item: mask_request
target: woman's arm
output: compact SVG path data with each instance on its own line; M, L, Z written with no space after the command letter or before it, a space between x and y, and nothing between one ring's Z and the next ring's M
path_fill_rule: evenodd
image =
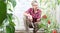
M29 17L28 18L28 19L32 20L32 16L30 14L25 12L24 15L25 16Z
M24 16L29 16L31 14L27 14L25 11Z

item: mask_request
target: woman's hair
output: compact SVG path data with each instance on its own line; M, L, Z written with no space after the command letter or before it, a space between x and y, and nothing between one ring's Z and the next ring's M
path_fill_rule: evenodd
M32 5L35 3L39 3L35 0L33 0L31 4Z

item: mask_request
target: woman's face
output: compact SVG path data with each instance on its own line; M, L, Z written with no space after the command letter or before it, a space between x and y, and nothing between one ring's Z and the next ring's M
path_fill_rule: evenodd
M36 3L35 3L31 6L35 9L39 8L38 7L38 4Z

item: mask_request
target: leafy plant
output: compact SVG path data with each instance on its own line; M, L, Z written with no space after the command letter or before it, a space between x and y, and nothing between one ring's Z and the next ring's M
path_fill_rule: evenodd
M54 1L56 0L51 1L53 0L40 0L40 9L42 10L42 14L41 17L42 15L41 22L39 25L39 28L43 28L45 32L46 33L53 33L53 32L57 33L57 28L58 30L59 26L57 23L56 18L56 8L57 2L58 4L60 0Z
M39 24L39 28L43 28L45 32L45 33L49 33L56 32L57 33L58 25L55 20L55 18L54 20L52 16L52 19L48 13L44 15L43 15L41 19L41 23Z
M4 20L7 16L6 15L7 11L6 10L6 3L4 1L0 0L0 26L1 26Z
M15 26L14 28L15 24L13 21L13 19L12 15L13 17L12 11L13 13L13 9L16 5L16 1L14 0L0 0L0 27L2 27L4 29L5 26L6 28L4 33L15 33ZM12 13L7 13L10 12Z
M16 0L7 0L12 3L12 4L14 8L16 4Z
M7 12L7 19L9 23L8 24L7 26L6 24L6 33L15 33L15 26L14 28L15 25L13 21L12 22L13 18L12 16L14 15L11 13L9 13ZM13 11L13 9L16 5L16 1L14 0L7 0L7 11L14 12Z

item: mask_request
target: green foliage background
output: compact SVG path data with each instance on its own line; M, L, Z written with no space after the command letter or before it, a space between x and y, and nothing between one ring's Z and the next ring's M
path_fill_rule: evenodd
M56 12L57 4L59 7L60 3L60 0L39 0L40 4L40 8L42 11L42 16L45 15L47 15L47 19L45 19L41 18L41 23L39 24L39 28L43 28L45 32L46 33L52 33L52 30L56 30L59 29L59 24L57 23L56 16ZM50 24L48 24L48 20L50 20Z

